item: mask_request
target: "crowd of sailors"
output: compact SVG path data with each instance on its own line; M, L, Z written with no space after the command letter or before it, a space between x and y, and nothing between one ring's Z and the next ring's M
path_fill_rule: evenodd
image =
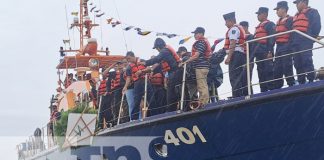
M246 20L237 23L234 12L223 15L228 30L225 35L225 46L218 51L214 51L217 42L210 44L205 35L204 27L198 27L192 32L196 40L190 52L183 46L176 51L161 38L155 40L153 48L160 53L147 60L138 58L137 53L132 51L127 52L124 60L102 69L102 80L98 83L88 78L92 87L90 96L99 112L99 128L103 128L116 125L125 122L159 114L179 110L181 97L184 66L186 66L186 82L184 88L184 112L196 108L204 107L208 103L218 101L217 89L223 82L223 73L220 65L223 61L229 68L229 77L232 88L232 98L248 95L246 53L250 56L250 64L251 77L254 64L256 64L261 92L282 88L286 79L288 87L315 81L315 73L312 56L313 41L294 32L265 39L261 39L249 44L247 53L246 41L257 39L275 34L292 30L297 30L314 38L318 38L321 28L321 20L318 11L308 6L309 0L295 0L294 2L299 12L294 16L288 15L288 2L280 1L274 9L279 18L276 24L268 19L269 9L261 6L256 13L259 23L253 35L249 31L249 24ZM296 81L293 73L294 66L298 75ZM145 90L147 94L146 99L147 104L144 104L144 98ZM73 75L69 75L69 79L73 82ZM147 86L145 83L147 76Z

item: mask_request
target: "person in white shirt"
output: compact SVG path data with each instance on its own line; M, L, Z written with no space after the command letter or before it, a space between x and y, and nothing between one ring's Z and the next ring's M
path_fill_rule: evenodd
M239 97L247 95L246 79L244 75L244 68L246 63L245 52L245 43L246 39L245 36L245 32L242 26L236 24L235 12L233 12L223 15L225 21L228 28L226 35L225 43L224 48L225 49L227 54L228 54L226 59L225 62L226 65L229 65L229 73L230 81L232 88L232 97Z

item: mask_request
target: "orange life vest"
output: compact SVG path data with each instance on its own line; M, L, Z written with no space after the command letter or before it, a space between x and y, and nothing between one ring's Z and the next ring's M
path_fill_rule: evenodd
M150 81L152 85L163 86L163 82L164 78L162 74L163 73L158 73L154 74L154 75L150 77Z
M98 91L99 89L99 95L103 95L107 92L106 83L107 81L106 80L102 80L101 82Z
M268 34L265 28L265 25L269 22L270 22L269 20L265 20L265 21L259 24L256 28L255 35L255 39L264 37L268 36ZM257 41L258 43L263 44L267 44L267 39L264 39Z
M139 77L135 74L137 71L145 69L145 66L141 65L138 65L134 63L130 63L130 65L132 73L132 79L134 82L140 79L144 79L146 77L144 75L140 75Z
M193 46L197 45L195 44L199 42L197 41L201 41L201 40L205 42L207 48L206 49L204 55L205 58L208 59L210 58L212 53L211 46L208 40L204 37L203 37L199 39L193 44L192 51L192 56L193 56L199 51Z
M230 30L234 27L237 27L239 29L240 33L239 42L238 40L237 45L243 45L243 48L245 48L244 46L246 39L245 31L244 30L242 26L238 25L234 25L231 29L230 27L228 31L227 30L226 36L224 48L227 50L230 48L230 40L228 34Z
M293 29L298 30L302 32L307 32L309 27L309 20L307 16L306 17L307 12L311 9L309 8L307 8L305 9L300 12L299 12L294 16L293 21Z
M175 50L170 46L166 45L166 48L169 50L176 61L176 62L180 63L180 61L181 61L179 56L177 54ZM171 69L169 65L166 61L162 61L161 65L162 63L162 69L164 73L169 71Z
M121 74L123 74L119 71L116 71L116 76L114 80L112 82L112 89L115 89L121 86L121 77L122 79Z
M293 18L291 16L287 16L287 17L279 19L276 25L276 33L278 33L285 32L289 30L286 26L287 21L289 18ZM276 42L279 43L287 43L289 41L290 35L291 34L283 34L285 35L276 36Z

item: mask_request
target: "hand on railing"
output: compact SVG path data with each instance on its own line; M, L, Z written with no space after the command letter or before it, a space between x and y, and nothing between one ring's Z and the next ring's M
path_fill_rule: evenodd
M127 87L125 86L122 91L122 94L125 95L127 91Z
M178 67L183 67L185 63L186 62L183 62L179 63Z

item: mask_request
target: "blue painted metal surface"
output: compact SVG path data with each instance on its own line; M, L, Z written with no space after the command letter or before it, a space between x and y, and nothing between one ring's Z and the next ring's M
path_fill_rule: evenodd
M167 113L148 118L144 121L132 122L120 125L115 128L101 132L96 138L101 137L108 137L112 140L94 140L93 146L89 147L81 147L70 150L71 154L83 160L89 160L91 155L99 155L109 159L116 160L121 157L131 160L146 160L150 159L159 160L320 160L324 159L324 81L273 91L252 96L250 99L239 98L221 102L210 104L203 109L196 111L181 113ZM157 154L154 144L166 144L168 153L166 158ZM166 142L164 138L170 136L170 132L179 142L179 144ZM201 133L202 139L197 132L197 128ZM144 143L141 139L150 141Z
M171 130L174 134L179 127L184 127L190 129L194 126L198 126L202 133L206 138L207 142L203 143L196 140L196 143L188 145L180 142L180 145L168 144L168 158L161 158L151 150L151 159L192 159L196 160L203 159L253 159L257 160L264 159L288 159L292 160L303 159L324 159L324 82L319 82L311 84L273 91L253 96L252 99L246 100L240 98L214 104L210 104L206 109L196 112L172 115L176 113L170 113L163 119L154 121L155 116L140 125L128 128L120 129L115 131L109 131L104 135L119 136L160 136L154 142L164 143L165 130ZM152 146L142 146L150 148ZM162 114L160 118L164 118Z

